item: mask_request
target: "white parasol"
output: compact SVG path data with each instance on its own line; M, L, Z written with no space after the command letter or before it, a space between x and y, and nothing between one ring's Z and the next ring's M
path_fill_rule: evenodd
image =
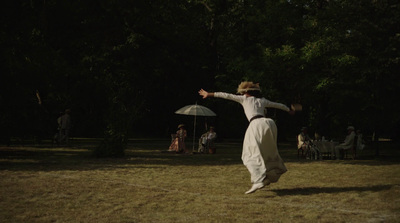
M194 116L194 124L193 143L193 150L194 152L195 137L196 121L196 117L199 116L216 116L216 115L213 111L206 107L205 106L197 105L197 103L194 105L188 105L183 107L179 109L174 113L184 115L190 115Z

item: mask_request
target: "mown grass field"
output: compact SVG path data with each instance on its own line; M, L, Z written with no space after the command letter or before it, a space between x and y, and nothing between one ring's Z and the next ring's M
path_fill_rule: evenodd
M166 140L135 140L130 142L126 157L115 159L99 159L91 157L90 153L97 142L80 139L75 139L71 147L31 146L22 146L0 147L0 222L245 222L400 222L400 149L398 144L388 143L381 144L381 157L373 157L374 151L368 148L359 155L359 159L311 161L297 158L295 146L290 143L281 143L279 149L288 169L277 184L272 184L253 194L245 195L245 191L250 188L250 176L240 159L241 153L241 141L226 141L217 143L217 155L182 155L165 153L170 143Z

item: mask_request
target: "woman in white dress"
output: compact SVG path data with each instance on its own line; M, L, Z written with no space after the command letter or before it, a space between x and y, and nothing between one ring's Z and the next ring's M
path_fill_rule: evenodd
M221 92L208 92L202 89L198 92L204 99L211 97L221 98L238 102L243 106L245 114L250 123L246 131L243 144L242 161L250 173L252 185L251 189L245 192L245 194L252 193L271 183L277 182L282 174L286 172L287 170L278 152L277 145L277 128L274 121L272 119L264 117L265 108L267 107L280 109L288 112L294 115L294 111L290 110L286 105L280 103L272 102L262 97L259 85L252 82L242 82L238 88L239 95Z

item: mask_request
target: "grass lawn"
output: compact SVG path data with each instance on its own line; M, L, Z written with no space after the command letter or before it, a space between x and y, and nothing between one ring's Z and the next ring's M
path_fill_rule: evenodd
M243 193L251 187L249 174L241 161L241 142L227 141L217 143L217 154L185 155L166 153L170 142L166 140L134 140L130 142L126 157L115 159L97 159L89 156L96 142L76 138L71 147L32 146L0 146L0 222L204 222L373 222L400 222L400 146L392 143L383 143L381 147L381 157L373 157L374 151L368 148L359 154L359 159L311 161L297 158L296 147L291 143L281 143L279 148L288 170L278 182L249 195Z

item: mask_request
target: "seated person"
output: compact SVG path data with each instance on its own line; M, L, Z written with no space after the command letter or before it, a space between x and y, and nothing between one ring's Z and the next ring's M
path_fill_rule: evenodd
M173 151L177 153L179 153L188 152L186 148L185 141L186 135L187 137L187 132L184 124L181 124L178 126L178 130L175 135L172 135L175 137L172 142L170 146L168 151Z
M311 143L311 138L309 136L307 131L308 131L306 127L304 127L301 129L301 133L298 135L297 140L297 145L298 149L300 149L306 151L309 149L310 141Z
M363 150L365 146L363 138L363 134L362 134L361 130L357 130L356 136L357 140L356 149L359 150Z
M214 154L216 153L216 149L214 143L215 140L217 136L216 132L214 131L214 127L211 126L208 132L204 133L201 137L199 141L199 147L198 152L201 153L209 153Z
M321 139L322 139L320 134L317 132L315 132L314 137L315 140L317 141L321 141Z
M341 153L345 150L348 150L353 148L354 141L355 137L354 127L352 126L347 127L348 133L343 143L342 143L335 147L335 154L336 159L339 159L340 153Z
M302 131L298 136L298 150L300 150L300 149L306 152L305 155L307 159L313 159L317 160L318 159L322 159L322 157L318 148L313 144L311 139L308 134L308 129L305 127L304 127L300 130Z

